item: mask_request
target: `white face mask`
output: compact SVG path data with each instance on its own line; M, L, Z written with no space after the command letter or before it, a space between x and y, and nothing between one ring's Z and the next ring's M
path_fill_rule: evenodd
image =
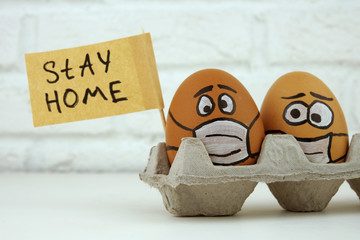
M330 160L329 156L330 142L330 135L324 135L326 136L315 138L296 138L299 143L305 154L310 162L317 163L328 163Z
M229 165L237 163L242 161L248 158L250 154L249 153L248 127L241 122L237 122L231 119L214 119L213 121L207 122L199 126L193 130L194 136L201 139L205 146L213 163L217 165Z

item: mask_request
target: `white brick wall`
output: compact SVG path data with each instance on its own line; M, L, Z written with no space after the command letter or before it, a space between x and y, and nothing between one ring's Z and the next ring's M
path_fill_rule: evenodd
M212 67L223 69L237 77L249 90L259 107L269 87L280 75L293 70L309 71L325 81L339 99L346 116L350 133L360 132L360 45L360 2L355 0L296 0L289 4L284 0L217 1L213 0L141 1L122 0L84 1L48 1L42 0L22 1L0 0L0 171L139 171L144 168L150 147L165 139L157 110L33 129L24 59L23 53L59 49L110 40L140 33L142 28L151 33L166 107L166 112L176 88L187 76L200 69Z

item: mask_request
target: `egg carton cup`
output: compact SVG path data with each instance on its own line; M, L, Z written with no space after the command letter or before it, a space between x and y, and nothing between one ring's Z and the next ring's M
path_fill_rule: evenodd
M150 156L147 167L140 175L141 180L158 189L162 196L164 205L169 212L176 216L216 216L233 215L240 211L243 204L247 198L253 191L258 182L265 182L281 206L288 211L306 212L311 211L321 211L325 209L331 199L336 193L344 180L348 180L351 186L360 198L360 134L355 134L352 138L347 157L346 162L338 164L318 164L309 162L295 138L290 135L267 135L264 140L258 161L256 165L230 166L214 166L201 140L196 138L183 138L177 154L171 167L167 157L165 143L160 143L151 149Z

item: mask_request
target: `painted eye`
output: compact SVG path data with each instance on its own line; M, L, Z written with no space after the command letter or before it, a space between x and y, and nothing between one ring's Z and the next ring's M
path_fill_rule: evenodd
M223 113L231 115L232 114L235 112L236 106L235 102L232 97L227 94L221 94L218 99L218 103L220 111Z
M283 119L290 125L299 125L303 124L307 122L307 114L308 110L307 108L307 104L301 101L297 101L289 104L285 109L283 115Z
M334 116L332 111L330 107L324 103L319 101L315 101L310 107L309 114L309 121L311 125L318 128L325 129L329 127L330 127L333 122L333 118Z
M203 117L210 115L213 111L215 106L213 99L210 96L206 95L202 95L199 99L197 105L197 111L198 115L202 116Z

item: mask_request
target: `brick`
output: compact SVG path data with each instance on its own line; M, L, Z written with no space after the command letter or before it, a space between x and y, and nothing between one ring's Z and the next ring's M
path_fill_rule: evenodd
M113 126L112 130L117 134L119 133L128 136L137 136L138 138L147 137L155 137L163 135L163 128L159 112L156 108L152 110L144 111L111 117L112 126Z
M5 69L13 67L17 64L19 53L18 49L19 45L20 27L21 29L20 17L9 13L0 12L0 30L1 34L0 41L0 69Z
M148 138L137 139L131 136L112 136L114 137L84 138L79 138L70 140L62 138L55 138L49 139L45 137L39 139L34 143L29 151L27 160L24 164L24 168L29 171L58 171L62 172L75 171L109 172L116 171L141 171L146 164L151 146L158 143Z
M195 6L190 11L185 8L176 9L134 8L127 9L117 5L99 7L97 10L85 11L60 11L55 13L39 15L39 51L70 47L104 41L141 33L142 28L152 34L157 63L161 66L212 64L222 64L248 61L252 45L251 36L251 17L246 12L238 9L226 8L220 12L216 7L202 9L200 6Z
M287 11L283 9L270 12L266 18L268 29L267 56L271 64L288 64L289 62L298 63L323 63L360 62L360 49L358 46L360 35L360 17L360 5L345 7L337 5L331 7L311 8L304 8L301 10L292 10Z
M32 145L32 141L27 140L14 137L10 137L7 135L1 135L0 140L0 172L7 171L24 171L24 163L28 158L28 153Z

